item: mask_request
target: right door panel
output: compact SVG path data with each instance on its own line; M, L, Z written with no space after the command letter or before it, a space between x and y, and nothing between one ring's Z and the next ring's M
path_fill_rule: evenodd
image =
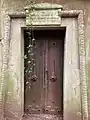
M49 49L45 51L48 51L48 61L47 59L48 63L47 62L48 66L48 73L46 79L47 77L47 84L45 96L45 109L46 113L58 114L62 113L62 109L63 103L62 104L63 98L62 94L63 90L63 83L62 85L63 80L62 82L63 76L63 40L61 40L50 38L49 40L45 40L49 42L48 43L46 49Z

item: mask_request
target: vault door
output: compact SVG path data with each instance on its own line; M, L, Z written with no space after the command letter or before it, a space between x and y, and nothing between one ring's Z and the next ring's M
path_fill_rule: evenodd
M31 50L30 46L29 48L30 40L28 40L28 41L25 48L25 53L27 53L27 58L25 62L25 71L26 69L25 78L25 110L30 113L34 113L53 114L61 114L63 109L62 107L63 107L63 85L63 53L64 39L62 34L60 37L59 32L61 31L54 33L54 31L37 31L34 33L36 41L33 43L33 53L34 53L33 57L34 65L32 69L32 71L30 74L31 66L31 55L29 54ZM28 73L27 71L28 69ZM28 83L30 84L27 84Z

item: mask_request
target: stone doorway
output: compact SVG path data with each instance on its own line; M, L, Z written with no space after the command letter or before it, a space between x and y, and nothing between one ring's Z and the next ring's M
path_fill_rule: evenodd
M32 27L37 29L50 28L59 28L66 27L65 41L64 50L64 60L63 91L63 116L64 116L63 120L88 120L88 115L87 98L86 79L85 56L84 31L83 10L61 10L63 6L59 5L55 5L57 4L52 5L47 3L43 3L41 4L36 4L35 7L36 10L35 15L33 19ZM3 56L2 77L1 81L2 87L0 102L1 107L0 110L2 114L0 114L0 116L5 118L9 120L20 120L24 117L27 120L29 120L31 116L26 116L24 110L24 102L25 104L24 97L24 35L23 37L25 28L30 27L31 25L29 17L29 10L31 9L26 8L26 12L18 11L10 12L5 15L4 24L4 44L3 48L4 48ZM41 116L42 120L52 120L52 117L55 119L58 117L55 115L53 116L50 115L48 116L44 114L42 115L38 115ZM3 96L3 90L4 86L7 82L7 90L5 94ZM6 75L7 71L13 80L9 81L12 79L5 79ZM9 82L12 82L13 87L9 87ZM39 18L39 19L37 23L37 18ZM8 99L3 99L4 97ZM37 15L40 14L40 17ZM36 113L36 117L38 116Z

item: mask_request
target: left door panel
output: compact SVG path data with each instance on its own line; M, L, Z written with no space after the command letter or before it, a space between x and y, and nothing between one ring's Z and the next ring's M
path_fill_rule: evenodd
M33 44L33 53L31 54L35 54L33 56L33 58L31 58L30 53L29 55L31 49L29 47L30 41L26 42L25 49L25 55L27 59L26 59L24 63L25 65L24 64L25 68L25 111L29 113L42 113L42 109L44 106L43 102L44 104L44 93L43 95L44 91L43 92L44 88L43 90L44 74L44 41L39 39L40 40L36 40ZM33 66L32 69L30 64L32 64L31 61L31 59L33 59L32 62L33 60Z

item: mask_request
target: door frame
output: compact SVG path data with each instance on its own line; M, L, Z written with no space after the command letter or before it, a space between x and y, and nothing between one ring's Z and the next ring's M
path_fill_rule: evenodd
M79 60L79 69L80 83L80 87L81 93L80 91L81 99L81 113L76 113L81 115L81 119L84 120L88 120L88 110L87 93L86 76L86 62L85 53L86 55L85 50L85 43L84 22L84 11L82 10L65 10L61 11L59 15L62 17L60 18L66 18L66 19L70 17L72 18L76 18L78 23L78 44L79 52L78 50ZM26 16L25 12L13 11L15 12L9 12L5 14L4 19L4 41L3 39L4 44L3 49L4 47L3 58L2 73L1 86L2 84L1 91L0 104L2 107L1 106L0 110L3 114L1 115L3 118L5 113L4 108L4 104L3 106L4 100L4 92L3 92L5 81L4 83L5 79L5 75L7 71L8 67L8 54L10 42L10 36L11 24L11 20L16 18L25 19L26 17ZM23 98L24 96L24 87L23 82L21 82L21 95L22 93L21 98L21 108L19 109L21 109L20 113L22 117L24 113L23 109L24 111L24 104L23 106L24 102ZM50 27L55 28L53 27L58 27L53 25L51 26L33 26L36 28L40 28L38 29L42 28L46 27L46 28ZM22 81L23 80L23 74L21 77ZM66 118L63 119L66 120ZM22 29L22 24L21 27ZM69 120L71 120L70 118ZM23 29L22 30L23 32ZM22 61L23 63L23 60Z

